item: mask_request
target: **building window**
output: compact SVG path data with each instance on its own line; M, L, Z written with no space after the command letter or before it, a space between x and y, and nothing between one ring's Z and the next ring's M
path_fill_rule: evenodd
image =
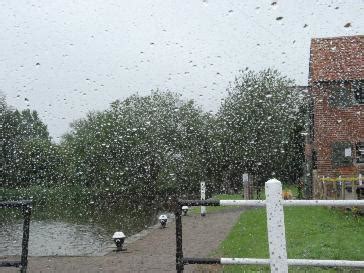
M356 162L359 163L364 163L364 142L359 142L358 144L357 142L356 149Z
M349 107L355 104L356 104L353 94L350 88L351 87L344 86L344 84L340 84L340 85L332 87L328 98L329 105L332 107L336 107L341 108Z
M352 147L350 142L336 142L332 144L332 163L333 167L338 167L351 166L353 162L352 151L351 153Z
M359 83L353 85L354 89L355 100L360 104L364 104L364 88L363 90L364 81L360 81Z
M364 84L364 81L360 80L362 81L342 82L332 86L328 99L329 105L333 107L343 108L352 106L358 104L364 104L364 92L363 88Z

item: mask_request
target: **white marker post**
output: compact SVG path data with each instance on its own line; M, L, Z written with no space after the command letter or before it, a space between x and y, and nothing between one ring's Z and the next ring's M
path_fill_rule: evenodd
M363 181L362 180L362 175L360 172L359 177L359 185L362 185Z
M288 273L288 266L286 246L285 230L284 215L283 207L282 190L282 186L281 182L275 179L271 179L265 183L266 201L266 210L267 218L268 238L269 246L270 262L271 272Z
M245 200L249 200L250 199L249 196L249 177L248 173L244 173L242 177L243 179L244 194L244 198Z
M206 187L205 182L201 182L201 200L205 200L206 196L205 193L206 195ZM206 214L206 208L205 206L201 206L201 216L205 216Z

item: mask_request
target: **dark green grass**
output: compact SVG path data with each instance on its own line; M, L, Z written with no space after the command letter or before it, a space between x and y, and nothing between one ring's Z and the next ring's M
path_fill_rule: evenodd
M320 207L292 207L290 208L285 208L285 218L288 258L315 259L331 259L354 260L364 260L364 218L354 216L349 212L344 212L340 210ZM265 209L252 209L241 214L240 218L227 237L221 244L219 248L212 256L223 257L268 258L268 250L266 220L266 214ZM264 272L269 271L267 267L251 266L223 266L223 272ZM364 272L330 268L305 268L291 267L289 272Z

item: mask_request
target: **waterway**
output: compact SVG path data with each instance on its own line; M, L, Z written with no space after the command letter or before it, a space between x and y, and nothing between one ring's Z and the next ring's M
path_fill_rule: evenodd
M80 256L89 255L96 256L103 255L110 251L113 243L112 236L115 231L123 231L128 237L139 232L147 227L156 223L160 209L152 206L138 207L128 208L125 204L115 203L108 204L105 202L98 204L91 202L87 204L73 204L58 206L33 206L30 230L29 255L34 256ZM15 209L3 209L0 212L0 256L17 255L21 254L22 228L22 216L20 212Z

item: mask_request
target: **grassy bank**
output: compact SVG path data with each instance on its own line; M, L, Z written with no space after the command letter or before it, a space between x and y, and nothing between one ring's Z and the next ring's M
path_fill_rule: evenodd
M34 203L41 205L62 204L60 205L67 204L77 202L83 202L87 201L93 197L97 193L93 190L88 189L80 186L72 185L47 186L37 185L33 185L33 186L21 188L0 188L0 200L11 200L28 199L32 199Z
M109 231L113 231L123 227L123 231L132 234L141 230L147 225L155 222L158 207L146 207L142 205L138 206L132 205L118 195L114 195L112 189L105 189L89 188L76 185L63 185L48 187L35 185L27 188L18 188L14 189L4 188L0 188L0 201L12 200L29 199L33 200L32 220L59 221L74 224L97 224ZM21 219L21 214L20 210L12 209L0 210L0 222L9 222Z
M124 196L119 187L90 187L74 184L60 184L58 185L33 185L28 187L8 188L0 187L0 200L12 200L29 199L33 200L33 204L40 206L58 206L91 204L108 205L115 203L124 204L129 207L143 205L142 200L138 199L138 202L131 202L131 198L127 196Z
M291 207L285 209L285 218L288 258L316 259L332 259L355 260L364 260L364 221L363 217L355 217L349 212L344 212L339 210L320 207ZM269 258L268 249L266 219L266 213L264 209L253 209L242 213L239 220L213 256L227 257ZM265 272L269 268L256 266L224 266L224 272L249 272L260 271ZM336 269L303 268L291 267L292 272L355 272L353 271L344 271Z

